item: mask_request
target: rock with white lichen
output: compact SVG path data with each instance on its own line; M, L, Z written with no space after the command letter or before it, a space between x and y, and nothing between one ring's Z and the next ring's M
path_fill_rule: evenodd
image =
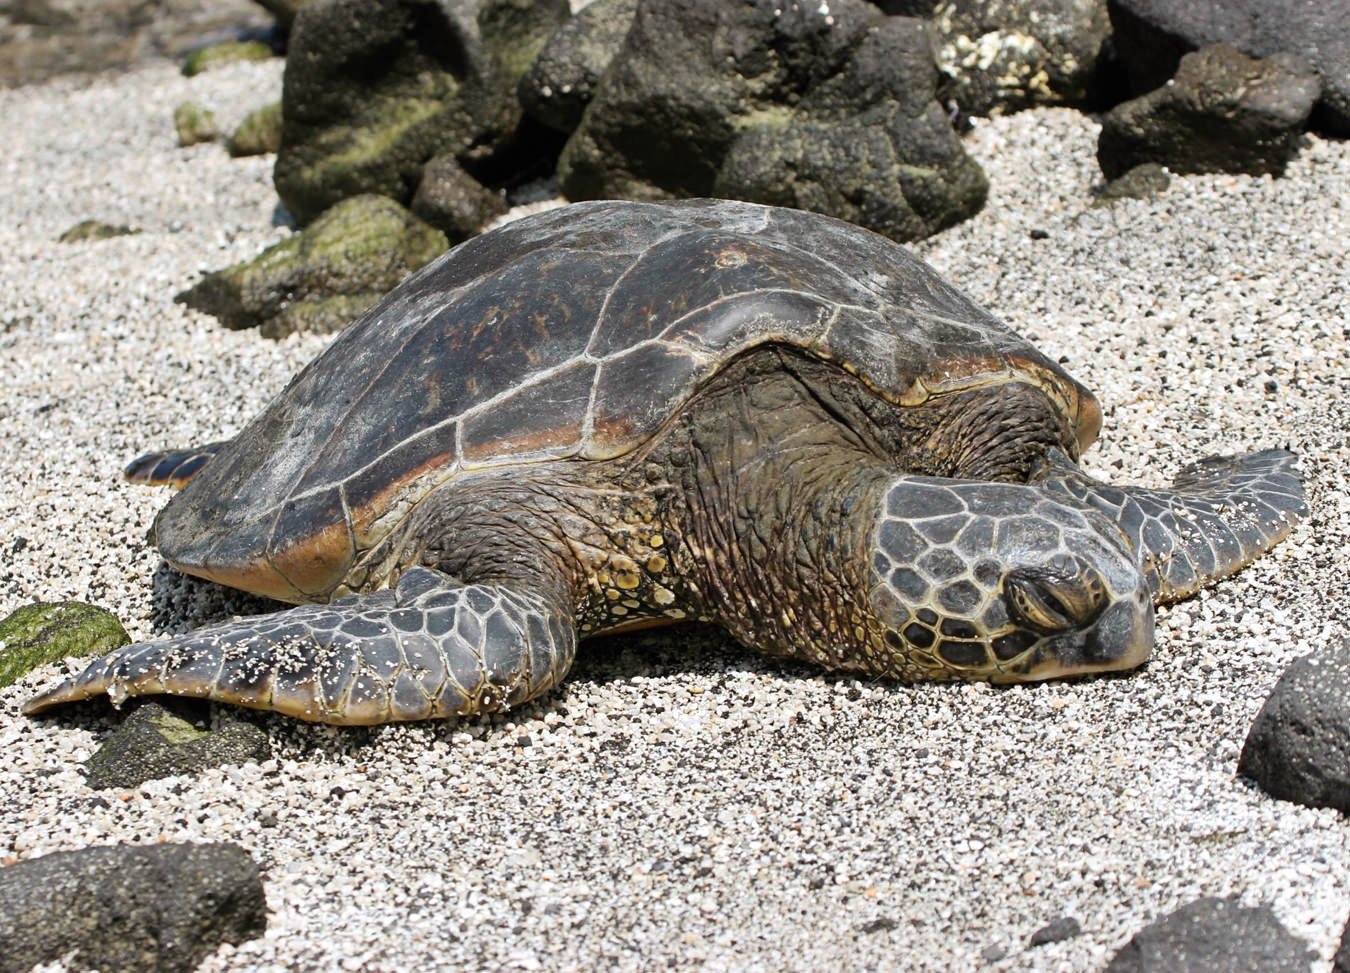
M937 63L943 76L939 89L940 100L966 115L993 115L1040 105L1088 105L1100 97L1104 57L1103 48L1111 29L1105 0L942 0L934 5L931 17Z

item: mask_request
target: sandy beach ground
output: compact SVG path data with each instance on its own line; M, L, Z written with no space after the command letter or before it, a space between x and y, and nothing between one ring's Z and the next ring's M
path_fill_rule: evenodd
M19 702L59 674L53 665L0 693L0 856L8 861L105 842L235 841L262 865L271 915L266 936L209 957L206 970L593 969L1095 970L1148 921L1204 894L1269 905L1327 969L1350 910L1350 822L1338 813L1274 801L1234 773L1250 720L1288 662L1342 641L1350 613L1350 540L1347 312L1350 301L1350 144L1310 139L1285 178L1186 177L1154 200L1091 209L1096 123L1071 111L1037 111L980 123L967 143L992 180L989 206L979 217L916 247L941 271L1098 391L1107 421L1087 468L1113 480L1161 484L1198 456L1282 445L1301 454L1314 516L1270 557L1161 615L1154 659L1125 677L1007 688L878 684L767 661L705 628L588 643L566 687L516 714L484 722L338 730L261 715L275 759L96 795L84 785L80 765L119 719L108 706L82 706L39 721L20 716ZM231 160L217 144L178 149L170 117L176 102L202 100L229 123L280 95L280 61L182 78L172 66L0 92L0 464L0 614L34 600L82 599L111 609L138 639L265 607L261 602L171 573L143 537L165 494L120 483L120 466L143 449L228 437L329 340L311 335L275 343L182 309L171 298L201 273L253 255L290 231L279 217L268 158ZM102 242L58 244L59 233L87 217L132 225L142 232ZM1030 949L1030 933L1065 915L1081 922L1080 937Z

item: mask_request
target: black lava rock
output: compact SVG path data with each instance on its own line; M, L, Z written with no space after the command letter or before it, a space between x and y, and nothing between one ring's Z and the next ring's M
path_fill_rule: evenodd
M1146 199L1156 195L1166 190L1170 184L1170 177L1164 168L1156 163L1143 163L1130 169L1122 175L1109 181L1102 189L1094 201L1094 205L1108 205L1125 198Z
M1343 3L1317 3L1304 0L1109 0L1113 44L1138 94L1162 85L1174 73L1182 54L1211 44L1226 43L1251 56L1266 57L1283 51L1310 59L1322 79L1323 91L1312 122L1332 134L1350 135L1350 5Z
M1238 765L1238 773L1253 780L1272 796L1312 807L1333 807L1350 814L1350 640L1337 649L1306 657L1291 664L1281 676L1250 729Z
M266 760L271 755L267 735L252 723L230 719L217 732L199 731L190 723L151 701L138 707L86 762L87 782L93 789L134 788L145 781L180 774L191 774L210 767Z
M1350 973L1350 922L1347 923L1336 953L1333 959L1332 973Z
M1318 95L1319 81L1309 62L1291 55L1278 54L1266 59L1251 59L1228 45L1215 45L1185 56L1172 82L1145 95L1114 107L1103 119L1097 154L1103 173L1113 180L1141 163L1155 162L1179 173L1231 172L1280 174L1297 150L1298 140Z
M308 223L339 201L366 193L382 194L406 206L418 186L425 162L444 152L473 156L484 170L494 169L493 151L514 145L521 116L515 85L548 38L569 16L568 0L446 0L437 4L410 0L312 0L296 14L289 45L283 92L283 133L274 173L275 186L287 208L302 223Z
M1080 923L1076 918L1066 916L1051 921L1034 932L1030 936L1028 945L1032 948L1073 938L1080 935L1082 931Z
M1207 897L1183 906L1140 930L1109 962L1104 973L1301 973L1307 973L1313 954L1306 943L1287 932L1268 907L1247 908L1230 899Z
M786 4L771 0L729 4L722 0L640 0L633 24L558 162L561 186L568 199L716 196L805 209L848 220L900 241L921 238L973 215L984 204L988 181L960 143L936 97L938 76L925 21L885 15L862 0L832 0L828 5Z
M594 0L554 33L519 83L518 94L525 111L541 123L561 132L569 133L576 128L611 60L620 48L633 20L638 0Z
M0 973L29 970L35 964L53 962L74 951L73 969L97 968L107 973L148 970L189 972L224 941L237 944L261 935L266 926L266 906L259 869L245 850L228 843L95 847L51 854L0 869Z

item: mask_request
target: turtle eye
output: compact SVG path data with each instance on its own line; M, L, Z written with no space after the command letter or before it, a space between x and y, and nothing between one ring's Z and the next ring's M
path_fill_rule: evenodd
M1043 634L1049 634L1085 626L1095 619L1104 606L1105 592L1100 582L1090 570L1068 577L1023 569L1011 572L1005 580L1004 591L1011 614L1028 627Z

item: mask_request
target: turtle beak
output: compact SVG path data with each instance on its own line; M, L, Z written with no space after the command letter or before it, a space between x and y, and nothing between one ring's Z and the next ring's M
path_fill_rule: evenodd
M1102 613L1091 627L1048 637L1038 646L1026 668L1002 681L1036 681L1132 669L1142 664L1149 658L1154 642L1154 610L1145 590L1133 595L1119 598Z

